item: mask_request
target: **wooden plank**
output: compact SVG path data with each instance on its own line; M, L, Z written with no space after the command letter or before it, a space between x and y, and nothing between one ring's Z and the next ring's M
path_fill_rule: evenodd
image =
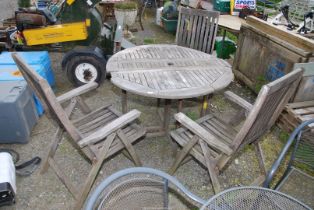
M136 119L140 116L141 112L138 112L140 111L134 109L134 110L131 111L123 115L122 116L106 125L102 128L96 132L84 138L78 142L79 147L83 147L89 144L92 144L97 142L103 139L111 133L114 132L119 129Z
M113 155L114 155L121 150L125 148L124 144L120 141L114 141L109 151L107 156L105 157L107 158ZM131 135L127 135L127 137L132 144L138 139L144 135L145 135L146 130L144 128L140 127L138 128L137 128L135 133ZM99 149L103 148L102 147L102 142L99 142L93 145L88 146L94 150L92 151L96 151L97 155L99 153ZM122 130L124 130L123 128Z
M309 108L298 109L294 110L294 113L298 115L310 114L314 114L314 107L307 107Z
M106 157L110 147L112 143L115 138L116 134L114 133L110 135L109 135L104 142L103 146L98 155L99 158L98 158L96 162L92 164L92 168L87 177L82 187L80 192L77 196L75 207L74 209L81 209L87 197L101 167Z
M297 34L291 33L284 30L271 24L252 16L249 16L246 20L246 24L247 24L256 28L271 36L274 36L291 44L297 47L305 50L309 52L313 52L314 46L314 41L303 37Z
M234 93L230 91L226 91L225 93L224 91L224 96L229 100L235 103L246 110L248 112L250 112L252 110L253 106L252 104L248 102L244 99L240 97Z
M199 18L200 17L195 15L194 18L193 22L190 24L192 24L191 31L191 40L189 44L190 48L194 48L196 36L197 36L196 32L198 20Z
M218 23L219 27L225 28L229 31L230 31L234 33L239 33L242 24L245 23L245 19L240 18L236 16L228 15L221 15L220 14Z
M92 82L87 84L74 89L68 92L61 95L62 96L57 97L57 101L60 103L62 103L66 101L71 99L72 98L88 92L98 87L98 84L96 82Z
M109 111L105 113L100 115L95 115L95 117L90 119L91 120L86 123L82 124L76 127L80 130L89 129L91 125L92 126L100 122L102 122L106 119L112 115L114 116L112 117L117 117L114 115L108 110Z
M109 115L107 118L100 121L89 126L82 128L79 129L81 133L82 133L84 137L86 137L92 133L96 131L115 119L116 119L118 118L114 115Z
M301 108L305 107L314 106L314 101L304 101L306 102L301 102L291 103L287 104L287 107L292 109L293 108Z
M199 139L199 137L195 135L195 136L190 139L192 140L190 140L183 146L182 150L178 153L174 163L171 167L169 171L167 172L172 176L180 165L181 163L188 154L190 151L198 141Z
M221 129L217 128L216 124L215 126L211 121L207 122L203 122L201 125L207 128L209 132L214 134L215 135L220 139L226 143L226 144L231 143L231 139L232 140L234 136L231 135L227 132Z
M195 34L195 42L193 48L194 49L200 50L199 49L199 44L204 40L200 39L201 33L200 35L201 31L201 27L203 22L205 18L206 17L200 16L199 17L197 25L197 28Z
M62 136L64 132L64 129L60 127L58 127L55 133L52 142L51 140L51 145L49 146L49 150L47 154L45 156L42 167L40 173L42 174L46 172L49 166L49 158L53 158L61 140L62 140ZM65 108L66 114L70 117L76 105L76 99L71 98L71 103Z
M217 165L213 164L213 160L211 159L211 155L207 144L201 139L199 139L199 142L201 146L204 156L206 164L207 169L209 173L212 183L215 194L219 193L221 190L221 189L217 175L216 169L215 171L216 166Z
M24 61L17 53L13 53L12 56L19 69L22 73L25 79L30 86L39 98L48 114L50 113L53 117L58 125L65 128L75 143L82 137L78 130L74 126L68 117L65 111L57 100L50 86L46 80L41 77L29 66Z
M91 113L91 109L89 107L82 98L81 96L77 96L75 97L78 105L83 113L86 114Z
M78 199L78 192L79 192L75 186L74 186L70 180L63 172L58 166L54 160L55 159L49 158L48 159L49 164L53 169L54 171L57 175L60 180L66 187L71 193L75 198L76 199Z
M225 144L220 141L215 136L208 132L202 127L186 116L182 113L179 113L175 114L175 119L194 133L198 135L201 138L206 141L206 143L215 148L223 152L228 155L230 155L234 152L233 151L229 146Z
M132 158L136 166L138 167L142 166L142 164L137 154L134 149L133 145L132 145L127 137L120 128L117 132L117 134L125 146L126 150L128 151Z
M79 126L83 124L88 123L90 120L96 118L94 117L98 117L108 112L109 110L107 108L113 105L110 104L99 108L88 114L78 118L79 119L72 120L72 122L75 126Z

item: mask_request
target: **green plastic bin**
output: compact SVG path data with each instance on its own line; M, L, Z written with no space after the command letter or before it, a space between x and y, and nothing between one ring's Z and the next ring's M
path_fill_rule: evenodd
M223 43L223 37L216 37L215 42L215 47L217 55L218 58L227 59L229 59L231 54L235 53L236 49L236 43L226 37Z
M163 26L163 27L167 32L175 34L176 32L178 20L170 20L166 19L163 17L161 17L162 22Z
M230 0L214 0L214 9L221 12L226 13L230 13Z

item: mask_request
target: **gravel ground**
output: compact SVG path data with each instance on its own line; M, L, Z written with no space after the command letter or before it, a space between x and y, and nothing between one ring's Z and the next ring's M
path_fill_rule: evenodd
M13 17L14 16L14 12L17 8L17 0L0 0L0 21L4 19ZM0 23L0 27L2 25L1 21Z
M0 208L11 210L15 209L19 210L44 209L54 210L63 209L70 209L74 201L73 197L59 180L50 168L45 174L41 175L38 170L29 177L17 177L17 203L13 206ZM231 164L219 177L223 188L227 188L239 185L246 185L252 182L259 174L258 164L252 149L248 148L241 154ZM171 150L171 147L168 139L164 137L158 138L144 138L136 144L135 148L139 155L145 166L167 171L170 167L174 160ZM48 146L56 129L44 114L39 120L32 133L29 143L24 145L0 145L2 147L14 149L20 153L22 160L26 160L36 156L44 157L48 149ZM65 136L60 145L56 157L57 162L62 166L62 170L71 177L71 180L78 185L81 184L86 177L90 168L89 163L84 159L80 155L69 142L67 137ZM193 192L204 198L210 197L213 193L208 175L205 169L193 160L191 160L179 168L175 175L181 182ZM121 110L120 94L120 90L112 85L108 79L94 92L84 95L84 97L92 109L107 104L112 104L116 109ZM141 124L147 126L159 123L156 113L156 101L152 99L140 97L135 95L129 95L129 109L136 108L142 112L140 119ZM133 163L121 154L119 154L105 162L95 185L106 177L119 170L129 167L134 167ZM56 94L59 95L73 88L62 71L60 64L62 57L62 53L50 53L57 83ZM210 111L215 112L226 118L231 113L230 109L234 110L231 104L227 104L224 100L222 96L218 94L213 97ZM197 100L185 102L184 112L193 116L199 112L199 104ZM268 134L265 138L264 144L278 144L278 142L272 134ZM238 92L242 91L238 84L233 84L233 89L239 88ZM175 103L172 110L174 115L176 108ZM273 154L277 154L279 150L274 149Z
M6 207L0 207L0 209L11 210L34 210L45 209L49 210L72 209L74 201L72 196L50 168L46 173L41 175L38 170L29 177L17 177L17 201L14 206ZM246 147L230 164L223 173L220 174L219 179L224 189L234 186L250 184L260 173L256 157L252 148ZM170 167L174 160L170 144L168 139L164 137L158 138L144 138L134 146L145 166L167 171ZM20 155L22 160L27 160L35 156L39 156L43 158L47 151L56 128L44 114L39 120L32 132L31 138L28 144L22 145L0 145L0 147L15 149ZM63 172L69 175L72 181L78 186L84 181L90 169L90 165L69 142L68 136L64 136L60 145L55 159L62 167ZM179 168L175 175L188 189L205 199L213 195L212 189L207 171L195 161L191 160ZM84 95L84 98L91 107L93 109L106 104L112 104L117 109L121 111L120 90L111 84L108 79L95 91ZM156 100L130 94L129 99L129 109L135 108L141 111L140 123L146 126L158 124L159 122L156 112ZM106 177L122 169L135 166L121 153L111 158L105 162L94 186ZM61 69L62 53L50 53L57 84L56 85L56 95L59 95L74 88L68 81L65 74ZM162 35L159 28L152 25L151 19L145 19L146 30L135 35L138 43L142 43L145 38L155 38L156 42L173 42L174 36L166 34ZM227 102L223 97L223 93L216 93L211 100L210 112L214 112L227 120L231 115L236 113L237 109ZM266 155L266 162L268 169L275 158L278 154L282 145L278 139L272 132L263 137L262 146ZM183 112L195 119L199 112L199 99L185 101ZM229 88L250 101L254 101L255 96L247 89L234 81ZM176 113L176 104L174 102L172 112ZM3 7L0 10L2 16Z

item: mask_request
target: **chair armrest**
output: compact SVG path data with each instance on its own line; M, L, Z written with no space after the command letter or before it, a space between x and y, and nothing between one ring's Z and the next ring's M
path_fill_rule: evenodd
M230 91L226 91L224 94L225 97L229 100L235 103L241 107L246 110L247 113L249 113L253 107L253 105L234 93Z
M65 93L58 97L57 96L57 101L60 103L62 103L71 99L72 98L88 92L93 89L97 88L99 83L93 82L87 84L74 89Z
M283 148L277 159L273 164L270 170L267 175L265 180L263 184L263 187L269 188L272 180L281 163L284 159L289 150L289 149L293 144L296 138L297 140L295 141L299 141L301 137L302 131L305 127L312 123L314 123L314 119L312 119L304 122L297 127L292 133L289 138L287 142ZM288 166L283 175L276 186L275 189L276 191L276 188L287 174L288 170L291 166L291 160L292 162L296 151L296 147L293 152L289 161Z
M140 115L142 113L135 109L134 109L129 112L123 115L107 124L105 126L93 133L79 141L78 143L80 147L83 147L89 144L93 144L103 139L113 132L114 132L131 122L138 118Z
M202 139L209 145L223 152L228 155L231 155L233 152L233 150L227 145L223 143L213 135L205 129L198 124L182 113L178 113L174 115L175 119L179 122L185 127L191 131Z

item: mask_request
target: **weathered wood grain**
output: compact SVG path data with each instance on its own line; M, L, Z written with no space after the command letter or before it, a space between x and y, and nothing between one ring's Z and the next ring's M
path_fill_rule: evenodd
M114 84L122 89L139 95L158 98L171 99L178 99L191 98L206 95L224 88L233 80L233 74L231 70L231 66L226 62L211 55L192 49L174 45L145 45L124 50L112 56L107 63L107 71L111 73L111 80ZM136 54L141 56L130 56ZM196 27L195 30L201 30Z
M136 155L132 143L145 134L146 130L132 122L139 116L140 112L134 110L127 114L123 115L108 105L92 111L79 95L97 87L97 83L91 83L68 92L57 98L48 83L27 65L17 54L13 54L13 58L27 82L39 98L44 106L46 112L55 123L59 126L44 160L42 172L46 171L49 165L53 169L61 181L69 189L76 201L75 209L81 209L82 206L102 164L105 159L115 154L125 147L135 159L135 163L140 163L139 159ZM92 168L83 186L79 188L75 186L54 159L55 155L64 132L68 133L71 139L74 147L87 157L92 163ZM70 118L72 112L77 105L82 111L83 117L72 121ZM66 108L61 107L61 103L70 100ZM80 140L87 145L83 148L78 147ZM121 129L120 135L116 138L116 134L117 129Z
M189 118L187 117L182 113L178 113L176 114L175 115L175 119L179 122L185 127L192 131L192 132L196 134L205 141L206 141L206 143L219 150L229 155L233 152L231 148L229 148L229 146L223 143L213 135L205 129Z
M194 122L182 113L175 114L175 119L184 126L170 133L173 138L183 148L178 155L171 169L171 173L174 173L187 155L190 154L206 167L209 172L215 192L220 191L219 183L217 178L215 168L222 170L230 160L236 156L237 152L241 150L245 145L252 144L256 145L256 151L260 168L263 174L265 174L265 168L264 159L261 148L258 143L261 138L271 127L295 91L298 84L302 76L303 70L298 69L264 86L263 86L253 106L242 99L229 92L225 94L235 102L240 104L249 111L248 117L244 122L241 128L238 132L225 122L212 114L205 116ZM314 109L304 106L313 104L310 102L303 103L298 103L299 107L303 107L297 111L304 114L312 115ZM199 137L200 141L198 145L195 142L195 136Z

